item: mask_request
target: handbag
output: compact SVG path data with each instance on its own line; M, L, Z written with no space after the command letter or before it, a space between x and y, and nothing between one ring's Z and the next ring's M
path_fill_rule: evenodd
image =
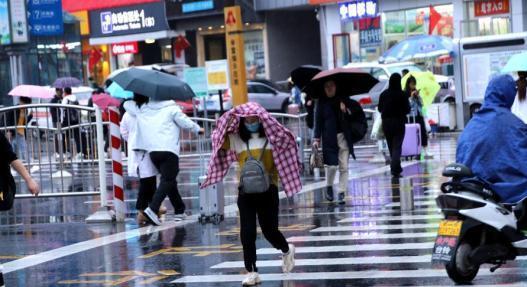
M374 122L372 127L371 138L373 140L380 140L384 139L384 133L382 127L382 118L380 113L377 109L375 112L374 118Z
M310 167L312 170L316 168L322 168L324 167L323 158L322 154L316 148L312 147L312 150L310 158Z
M15 196L16 192L16 184L13 177L10 173L8 173L1 176L0 177L0 211L7 211L11 209L14 203Z

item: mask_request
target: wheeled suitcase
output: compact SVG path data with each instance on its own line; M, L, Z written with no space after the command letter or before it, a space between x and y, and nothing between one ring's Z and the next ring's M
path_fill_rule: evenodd
M199 195L199 201L200 211L199 222L204 223L211 222L217 224L224 219L224 192L223 183L219 181L219 183L209 186L203 189L200 188ZM199 176L199 187L206 180L206 176Z
M422 147L421 144L421 126L417 123L409 123L405 125L405 134L402 147L402 151L401 156L405 158L418 157L420 156Z
M218 225L224 218L224 193L223 182L221 181L213 185L211 185L203 189L201 187L207 178L205 164L203 156L203 146L206 139L201 135L198 140L198 151L200 155L200 163L201 175L198 180L200 214L198 218L200 223L204 223L211 222Z

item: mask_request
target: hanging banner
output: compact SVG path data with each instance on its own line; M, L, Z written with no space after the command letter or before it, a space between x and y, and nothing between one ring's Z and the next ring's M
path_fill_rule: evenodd
M248 99L247 92L246 74L243 29L240 6L234 6L232 7L225 7L224 12L226 33L227 55L229 64L230 78L233 105L236 106L247 103Z
M63 20L61 0L28 0L28 14L30 35L39 36L47 36L62 35L64 31L63 26Z
M11 25L12 43L27 43L29 40L28 34L27 19L26 0L9 0L10 19Z

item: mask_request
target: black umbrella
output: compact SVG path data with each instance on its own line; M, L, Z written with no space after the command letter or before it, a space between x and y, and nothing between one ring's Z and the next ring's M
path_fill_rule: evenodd
M342 68L335 68L335 69L323 71L316 75L306 87L306 92L313 98L317 98L324 94L324 83L330 80L335 81L338 95L350 96L359 94L368 93L372 87L378 83L378 80L368 73L358 69Z
M153 70L148 70L133 68L131 68L114 76L111 80L115 82L125 90L140 94L148 97L154 100L160 101L165 100L170 100L185 101L193 98L195 95L189 85L179 79L175 76L165 73Z
M291 80L298 88L303 89L310 82L312 78L322 71L321 67L310 65L304 65L299 67L298 67L291 72Z

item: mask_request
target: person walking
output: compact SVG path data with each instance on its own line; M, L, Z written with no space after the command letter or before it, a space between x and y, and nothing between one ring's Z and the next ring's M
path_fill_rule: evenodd
M120 123L120 127L121 135L127 143L128 157L128 176L139 178L139 188L136 203L136 208L138 212L137 221L140 224L144 224L148 222L148 218L144 215L144 211L152 201L155 192L157 187L157 179L158 171L152 162L147 151L135 149L132 143L135 143L137 121L135 116L133 116L129 113L125 112ZM166 208L162 206L159 211L158 217L166 213Z
M294 135L274 118L259 104L250 102L237 107L222 116L212 134L213 154L210 161L206 180L203 184L202 189L223 179L233 161L237 161L240 167L239 179L240 183L237 204L239 209L240 223L240 236L243 248L244 258L244 264L248 274L242 282L243 286L253 286L261 282L256 264L257 259L255 242L257 238L257 219L264 236L271 245L282 252L282 271L288 273L294 268L294 262L295 248L293 244L289 244L278 228L279 224L279 191L278 186L281 181L289 197L301 189L299 165L297 154L298 150ZM263 168L260 175L268 179L262 181L269 184L252 184L245 171L257 160Z
M402 90L401 81L401 74L395 73L390 76L388 89L381 93L379 101L378 109L381 114L383 131L386 138L387 143L391 159L390 167L392 176L396 178L400 177L403 170L401 166L401 157L403 140L404 140L406 116L410 111L410 107L408 99Z
M348 121L356 116L364 116L362 109L358 103L338 93L336 84L334 80L329 80L324 83L324 96L319 99L316 109L314 123L314 132L313 147L318 149L322 142L322 151L325 167L326 165L326 186L325 195L327 200L331 202L334 201L334 195L333 186L337 170L339 171L339 188L338 198L339 204L345 204L345 199L348 188L348 166L350 154L353 154L353 142L351 142L349 134L352 130L347 128L344 121Z
M513 114L514 114L519 118L527 125L527 71L519 71L518 74L519 78L517 79L516 83L518 90L518 92L511 110Z
M416 89L417 82L415 77L411 76L406 81L405 89L405 93L409 100L411 109L410 112L408 122L414 123L418 123L420 126L421 138L421 142L425 156L430 156L428 149L428 133L426 127L424 115L423 110L423 100L419 94L419 90Z
M40 190L39 186L33 178L32 178L22 162L17 157L13 150L11 145L3 133L0 133L0 175L2 178L2 182L5 186L0 186L0 190L5 190L8 188L7 184L15 184L11 172L10 168L12 167L24 180L30 193L36 196L39 194Z
M71 127L71 128L65 132L65 136L63 140L64 151L69 153L70 155L74 155L73 145L67 143L73 138L75 145L76 150L79 160L82 156L81 141L81 131L80 127L72 127L76 125L80 124L80 111L73 108L64 108L62 115L62 127L65 128ZM79 102L76 96L72 94L72 90L69 86L64 89L64 96L61 103L64 105L79 105Z
M27 160L27 148L25 128L32 118L32 113L28 112L26 108L21 108L13 111L12 117L9 117L7 122L9 126L17 126L13 131L8 131L7 134L8 139L11 143L12 147L18 158L23 160ZM31 104L31 98L25 97L20 97L19 101L19 105L26 105Z
M128 101L123 105L127 112L136 117L137 121L137 132L135 137L131 143L134 149L148 152L151 160L156 169L160 172L161 176L160 183L148 207L144 210L144 214L150 222L156 225L162 225L158 215L162 202L168 196L174 208L177 222L185 219L185 205L178 191L176 178L179 172L179 164L180 142L179 136L181 128L190 130L196 134L203 134L204 130L184 114L174 101L154 101L143 95L135 93L132 101Z
M61 126L62 118L62 109L55 107L49 107L49 111L51 114L53 127L57 129ZM55 156L58 160L60 157L59 153L62 146L63 149L63 135L60 131L55 134ZM63 89L59 88L55 88L55 94L53 98L50 102L50 104L61 104L63 97ZM65 152L64 150L61 152Z

